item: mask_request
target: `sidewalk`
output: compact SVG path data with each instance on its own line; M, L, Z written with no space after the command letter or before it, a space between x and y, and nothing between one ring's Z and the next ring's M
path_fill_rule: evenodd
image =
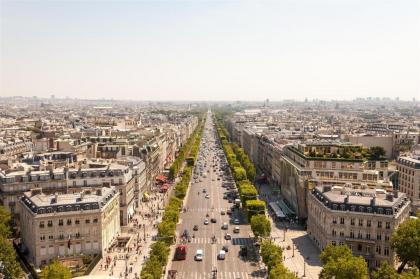
M275 223L270 215L270 220L272 224L272 231L271 235L275 243L276 243L283 248L284 264L289 270L296 273L299 278L318 279L322 268L319 256L320 252L312 242L304 229L300 226L296 224L287 224L287 230L285 233L285 227L282 221ZM270 185L264 184L259 184L258 190L259 190L260 199L265 200L267 204L278 199L278 195L272 191L273 189Z
M141 202L128 226L122 228L121 235L133 238L127 248L114 246L110 252L105 254L92 271L90 275L106 275L129 279L139 278L143 263L145 262L149 253L150 247L154 242L151 237L157 235L157 225L161 220L164 207L170 196L170 192L166 193L152 192L148 202Z

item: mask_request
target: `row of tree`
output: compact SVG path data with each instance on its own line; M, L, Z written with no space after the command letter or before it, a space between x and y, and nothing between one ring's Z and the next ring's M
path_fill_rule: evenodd
M11 216L9 212L2 206L0 206L0 264L0 274L3 274L5 278L9 279L14 278L19 278L23 275L22 270L17 260L16 255L11 239L12 234L11 229Z
M271 232L271 224L266 215L266 206L265 202L258 199L258 192L256 188L252 183L255 178L256 173L255 168L248 156L237 144L233 144L228 141L229 135L225 128L221 123L221 119L216 117L218 134L222 144L223 149L237 185L240 198L244 209L251 224L251 229L256 237L268 237Z
M195 161L199 149L199 145L203 128L204 122L203 118L199 118L199 123L200 123L193 133L179 151L176 158L172 164L169 170L169 179L174 180L178 175L185 161L188 159L189 165L193 165Z
M143 267L140 275L142 279L157 279L161 278L163 270L167 263L170 249L170 246L173 242L175 238L176 226L178 222L182 205L182 200L172 196L169 203L166 207L162 220L158 227L158 241L151 246L150 254L148 259L145 263Z
M260 253L262 260L268 269L269 279L297 279L297 277L284 266L283 261L284 257L283 256L283 252L281 248L269 240L264 240L261 244Z
M184 160L187 160L189 166L185 167L182 173L182 179L175 186L175 197L171 197L169 202L165 209L161 222L158 226L158 241L151 246L150 254L142 269L140 276L143 279L160 279L163 271L167 264L170 248L174 241L176 236L176 226L178 222L182 208L183 200L187 194L188 188L192 173L192 167L194 164L198 154L199 146L204 125L203 126L204 120L201 121L199 126L184 146L175 161L176 167L171 166L171 173L173 179L177 176L180 170L179 168L183 166Z

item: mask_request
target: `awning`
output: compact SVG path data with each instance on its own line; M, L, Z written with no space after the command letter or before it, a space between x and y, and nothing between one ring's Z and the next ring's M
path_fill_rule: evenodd
M164 184L159 188L167 190L168 188L169 190L169 184Z
M167 179L165 176L161 175L160 175L156 177L156 180L162 181L166 181Z
M279 206L274 202L270 202L269 205L270 207L274 212L277 218L283 218L287 217L285 215Z

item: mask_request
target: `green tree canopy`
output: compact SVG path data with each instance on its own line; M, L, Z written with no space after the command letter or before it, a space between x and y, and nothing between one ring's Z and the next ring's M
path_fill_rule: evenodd
M336 261L340 258L342 257L344 258L348 258L352 256L352 253L350 249L347 245L338 245L340 246L327 245L321 253L320 256L321 261L324 265L330 261Z
M41 270L40 279L69 279L72 277L71 272L68 268L57 262L50 263L52 264L46 266Z
M253 232L256 237L266 237L270 236L271 230L271 224L267 217L263 214L258 214L251 217L251 228Z
M398 227L396 231L392 234L391 245L401 261L401 264L398 269L398 273L402 271L407 263L411 263L416 266L420 269L420 219L408 219Z
M237 167L233 169L233 174L235 181L239 181L246 180L247 178L245 169L244 169L241 167Z
M283 256L282 249L270 241L268 240L264 240L263 242L262 240L260 254L262 258L262 260L265 264L270 272L277 264L282 263L283 259Z
M282 263L278 264L272 269L271 270L269 274L269 279L298 279L293 273L286 269L286 268Z
M141 279L160 279L162 275L163 266L159 260L156 256L151 256L146 262L143 267L140 275Z
M167 262L169 254L170 251L168 246L165 242L159 241L151 245L151 255L156 257L158 259L162 266L165 266Z
M386 152L384 148L380 146L373 146L369 148L369 159L374 160L378 160L384 158L384 157L386 154Z
M9 212L2 206L0 206L0 236L3 236L7 238L10 237L11 232L10 227L11 216Z
M323 269L320 275L320 279L368 279L368 269L366 261L361 257L354 257L351 252L350 248L344 245L337 246L329 245L321 252L320 258L323 265Z
M353 256L349 258L340 258L336 261L330 261L322 267L323 269L320 275L321 279L369 279L368 273L368 269L366 261L361 257L355 257Z
M22 270L19 264L16 259L16 253L12 243L8 238L11 237L11 230L10 225L11 217L10 213L6 211L6 209L2 206L0 206L0 261L3 265L2 273L4 274L6 279L13 278L18 278L22 275Z
M265 214L266 205L264 201L258 200L246 200L245 204L245 208L246 206L249 222L253 216L253 215L260 214Z
M389 265L388 262L384 261L381 264L381 265L377 270L373 271L372 276L373 279L399 279L399 275L394 268Z

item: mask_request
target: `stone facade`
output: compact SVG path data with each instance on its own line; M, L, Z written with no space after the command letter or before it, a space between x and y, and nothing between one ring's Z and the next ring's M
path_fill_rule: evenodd
M336 245L348 245L356 256L363 256L367 261L369 268L375 268L379 267L382 261L387 261L390 265L395 265L395 254L391 248L390 241L393 231L405 220L409 218L410 202L406 195L400 192L395 191L392 193L377 189L363 189L335 186L319 186L308 192L307 197L308 212L307 229L309 235L317 247L321 250L329 244Z
M104 187L95 189L85 189L78 193L58 195L47 195L42 193L40 188L24 193L18 204L21 214L21 228L20 226L22 244L26 251L28 259L37 266L45 265L58 258L74 257L80 255L93 255L102 254L112 243L120 232L119 193L115 187Z

